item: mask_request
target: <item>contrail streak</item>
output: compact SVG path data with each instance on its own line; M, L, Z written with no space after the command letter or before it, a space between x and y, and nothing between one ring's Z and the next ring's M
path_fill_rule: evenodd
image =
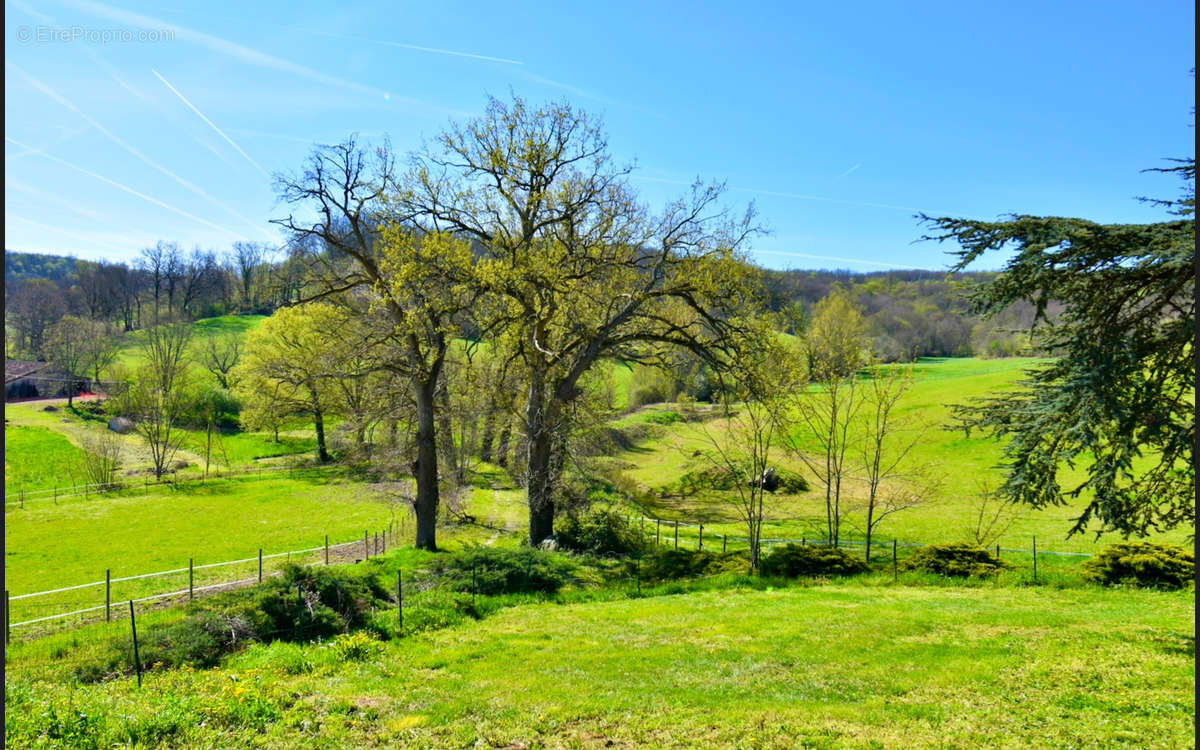
M265 177L270 180L271 176L235 142L197 108L181 93L157 71L152 69L152 73L197 115L228 143Z
M914 207L834 198L814 195L775 191L758 188L748 187L729 186L728 190L776 197L825 202L902 211L916 213L944 213L944 215L952 215L956 212L935 212ZM679 180L633 175L631 179L668 184L683 185L691 185L692 183Z
M5 185L6 190L10 188L29 194L41 201L56 204L93 222L110 224L100 212L72 202L54 194L37 188L11 176L6 176Z
M851 167L841 174L840 177L845 177L847 176L861 167L861 163L857 163Z
M224 233L230 234L241 239L249 239L240 233L226 227L220 226L122 184L53 155L27 145L6 135L5 141L35 153L45 158L106 183L114 187L174 213Z
M520 61L498 57L484 55L440 48L428 47L354 35L340 34L280 24L262 24L266 26L270 26L313 35L368 43L444 55L468 58L513 65L525 65Z
M177 38L199 44L211 50L234 58L248 64L285 72L328 85L381 97L385 93L382 89L329 75L296 63L211 35L159 19L90 0L64 0L65 4L107 19L132 26L150 29L172 30Z
M168 177L188 190L222 209L260 232L265 231L252 221L196 185L178 175L149 157L133 146L117 136L51 88L13 63L6 61L6 67L12 68L29 84L53 100L75 113L99 131L106 137L139 160Z
M39 222L5 211L5 219L14 219L48 231L55 232L74 239L108 249L121 254L128 252L130 248L118 246L114 244L65 229L60 227Z

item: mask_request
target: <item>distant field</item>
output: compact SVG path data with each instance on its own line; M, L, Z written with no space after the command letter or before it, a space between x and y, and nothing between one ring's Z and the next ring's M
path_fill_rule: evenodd
M88 437L106 433L106 421L84 419L60 406L55 412L46 412L42 403L6 404L6 463L13 470L13 474L6 473L6 488L15 489L23 486L28 490L82 482L76 458L82 453L81 449ZM219 431L214 433L211 464L213 468L244 468L255 463L255 459L301 454L315 451L315 438L310 427L295 425L302 428L295 431L282 431L278 444L270 433L262 432ZM207 438L203 430L179 428L185 437L175 459L192 464L183 474L194 474L202 471ZM122 470L146 470L153 464L144 438L135 433L119 437L123 445Z
M961 429L951 429L951 405L994 394L1015 384L1024 369L1038 361L1030 359L963 359L923 359L915 368L914 385L901 403L900 414L918 423L931 425L915 460L929 466L941 482L940 491L920 507L902 512L884 521L877 532L880 538L917 542L962 540L976 521L976 496L983 487L1000 483L1000 445L977 434L967 437ZM682 422L653 428L654 436L612 457L611 465L645 488L659 488L672 484L683 474L710 465L694 453L711 448L712 435L722 436L723 424L719 421L699 424ZM1025 508L1000 542L1006 547L1029 549L1035 535L1040 549L1092 552L1114 540L1107 537L1096 543L1091 535L1065 538L1080 504L1036 511ZM784 537L821 536L825 517L823 491L814 479L811 490L800 495L768 497L768 517L777 522L769 525L764 535ZM655 502L651 510L663 518L705 523L708 532L745 535L724 495L712 493L691 498L669 497ZM808 476L802 462L777 449L773 463ZM846 529L861 539L864 515L852 512ZM623 424L645 422L650 413L675 407L666 405L624 418ZM1186 531L1175 531L1155 537L1165 541L1187 544ZM861 494L861 483L850 482L849 495ZM1066 471L1063 477L1079 479L1083 473ZM696 532L685 530L690 538Z
M77 478L82 483L81 462L85 452L74 445L61 434L45 427L10 426L5 425L5 472L4 476L6 501L16 500L21 491L32 491L62 487L70 484L69 478Z
M232 334L242 336L260 324L268 316L256 315L227 315L218 317L197 320L191 324L193 331L191 346L198 350L205 342L206 336ZM145 360L139 345L144 335L143 331L135 331L126 335L125 341L117 361L120 366L131 369L135 369L143 364ZM197 375L204 378L212 377L198 365Z

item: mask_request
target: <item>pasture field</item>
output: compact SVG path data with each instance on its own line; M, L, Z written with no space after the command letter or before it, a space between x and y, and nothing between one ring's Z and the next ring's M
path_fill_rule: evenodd
M885 519L876 532L881 539L905 542L957 541L967 538L977 524L980 490L1000 484L1000 445L975 433L967 437L961 429L951 429L951 407L1013 387L1024 369L1038 361L1030 359L923 359L914 369L914 383L897 408L898 415L912 426L925 425L924 439L913 456L913 463L924 464L940 483L940 489L920 505ZM658 491L642 498L650 514L666 519L705 524L706 532L745 536L744 525L735 522L737 516L726 495L709 492L683 498L669 489L685 473L704 469L712 464L696 453L713 449L713 439L728 444L728 422L717 419L654 424L675 413L672 405L646 408L615 423L616 427L634 427L650 434L627 449L599 461L609 474L621 474L643 489ZM1065 537L1083 504L1082 500L1063 506L1035 510L1020 507L1008 531L999 540L1004 547L1029 550L1036 535L1040 550L1093 553L1114 540L1106 536L1097 542L1092 534ZM767 496L769 522L763 536L816 538L824 536L825 512L823 489L802 461L775 446L771 463L808 477L810 489L800 494ZM861 510L855 508L844 521L844 531L861 540L866 519ZM843 489L843 503L860 504L863 482L853 477ZM1187 531L1178 530L1152 536L1157 541L1188 545ZM1062 473L1063 486L1084 475L1078 470ZM695 530L684 527L680 534L692 540ZM813 445L802 432L797 436L801 445Z
M78 460L90 439L108 433L105 420L85 419L56 400L53 404L57 411L47 412L45 402L7 404L5 410L5 429L6 491L13 492L23 488L27 491L85 483ZM296 429L281 431L279 443L267 432L213 431L211 470L244 469L257 465L257 460L315 452L315 435L303 425L293 425ZM201 429L178 428L184 437L174 461L185 461L190 465L181 471L182 477L202 474L207 436ZM137 432L117 437L122 443L121 471L147 472L153 465L148 446Z
M96 685L10 672L6 692L6 726L11 746L52 746L55 738L90 737L96 746L118 743L194 747L504 747L508 748L675 747L848 748L1191 747L1194 725L1194 611L1191 594L1128 590L890 585L869 578L857 583L757 588L749 581L708 591L589 602L532 604L501 609L484 620L341 652L329 644L256 644L215 669L151 671L139 690L131 676Z
M198 352L209 335L221 336L232 334L242 337L248 332L259 325L268 316L258 315L227 315L219 317L200 319L191 324L193 330L191 348ZM144 334L141 330L127 333L116 363L123 368L134 370L146 362L140 347L140 343ZM211 377L202 367L196 367L197 375L207 379Z
M104 580L106 568L114 578L187 567L190 557L196 565L255 557L260 547L267 554L322 546L326 533L332 543L361 539L363 531L378 532L394 520L408 517L395 504L398 496L358 482L341 480L324 470L307 470L297 475L269 474L158 486L113 494L27 503L24 509L8 508L5 517L5 588L15 595ZM103 586L13 602L12 622L103 603ZM125 582L113 588L115 601L187 587L186 572L170 578ZM195 585L255 575L255 562L243 565L235 575L225 568L204 572L196 577Z
M4 481L6 499L13 501L23 490L27 492L53 488L63 481L55 478L81 475L81 461L85 453L60 433L45 427L5 425L5 466Z

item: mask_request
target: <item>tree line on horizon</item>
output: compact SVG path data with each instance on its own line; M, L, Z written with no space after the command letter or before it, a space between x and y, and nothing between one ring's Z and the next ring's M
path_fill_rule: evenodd
M161 242L143 250L134 262L83 260L68 256L5 250L5 283L6 357L45 360L45 332L65 316L99 323L109 336L141 329L164 317L193 320L229 314L269 314L300 299L306 282L304 266L282 249L263 243L237 243L225 254L196 249L187 254L177 243ZM1018 300L997 316L986 320L970 312L963 293L965 285L995 275L988 272L789 270L754 268L762 288L763 309L785 316L787 333L803 332L814 306L837 285L846 287L863 310L875 351L886 361L908 361L915 357L973 356L986 357L1026 356L1032 352L1028 334L1034 319L1034 305Z

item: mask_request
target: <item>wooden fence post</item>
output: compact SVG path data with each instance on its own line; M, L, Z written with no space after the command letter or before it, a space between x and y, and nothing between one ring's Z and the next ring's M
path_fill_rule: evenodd
M370 555L369 540L369 532L364 530L364 560L369 559Z
M129 603L131 626L133 643L135 666L137 677L138 687L140 688L142 684L140 658L136 627L135 619L134 604L132 598Z

